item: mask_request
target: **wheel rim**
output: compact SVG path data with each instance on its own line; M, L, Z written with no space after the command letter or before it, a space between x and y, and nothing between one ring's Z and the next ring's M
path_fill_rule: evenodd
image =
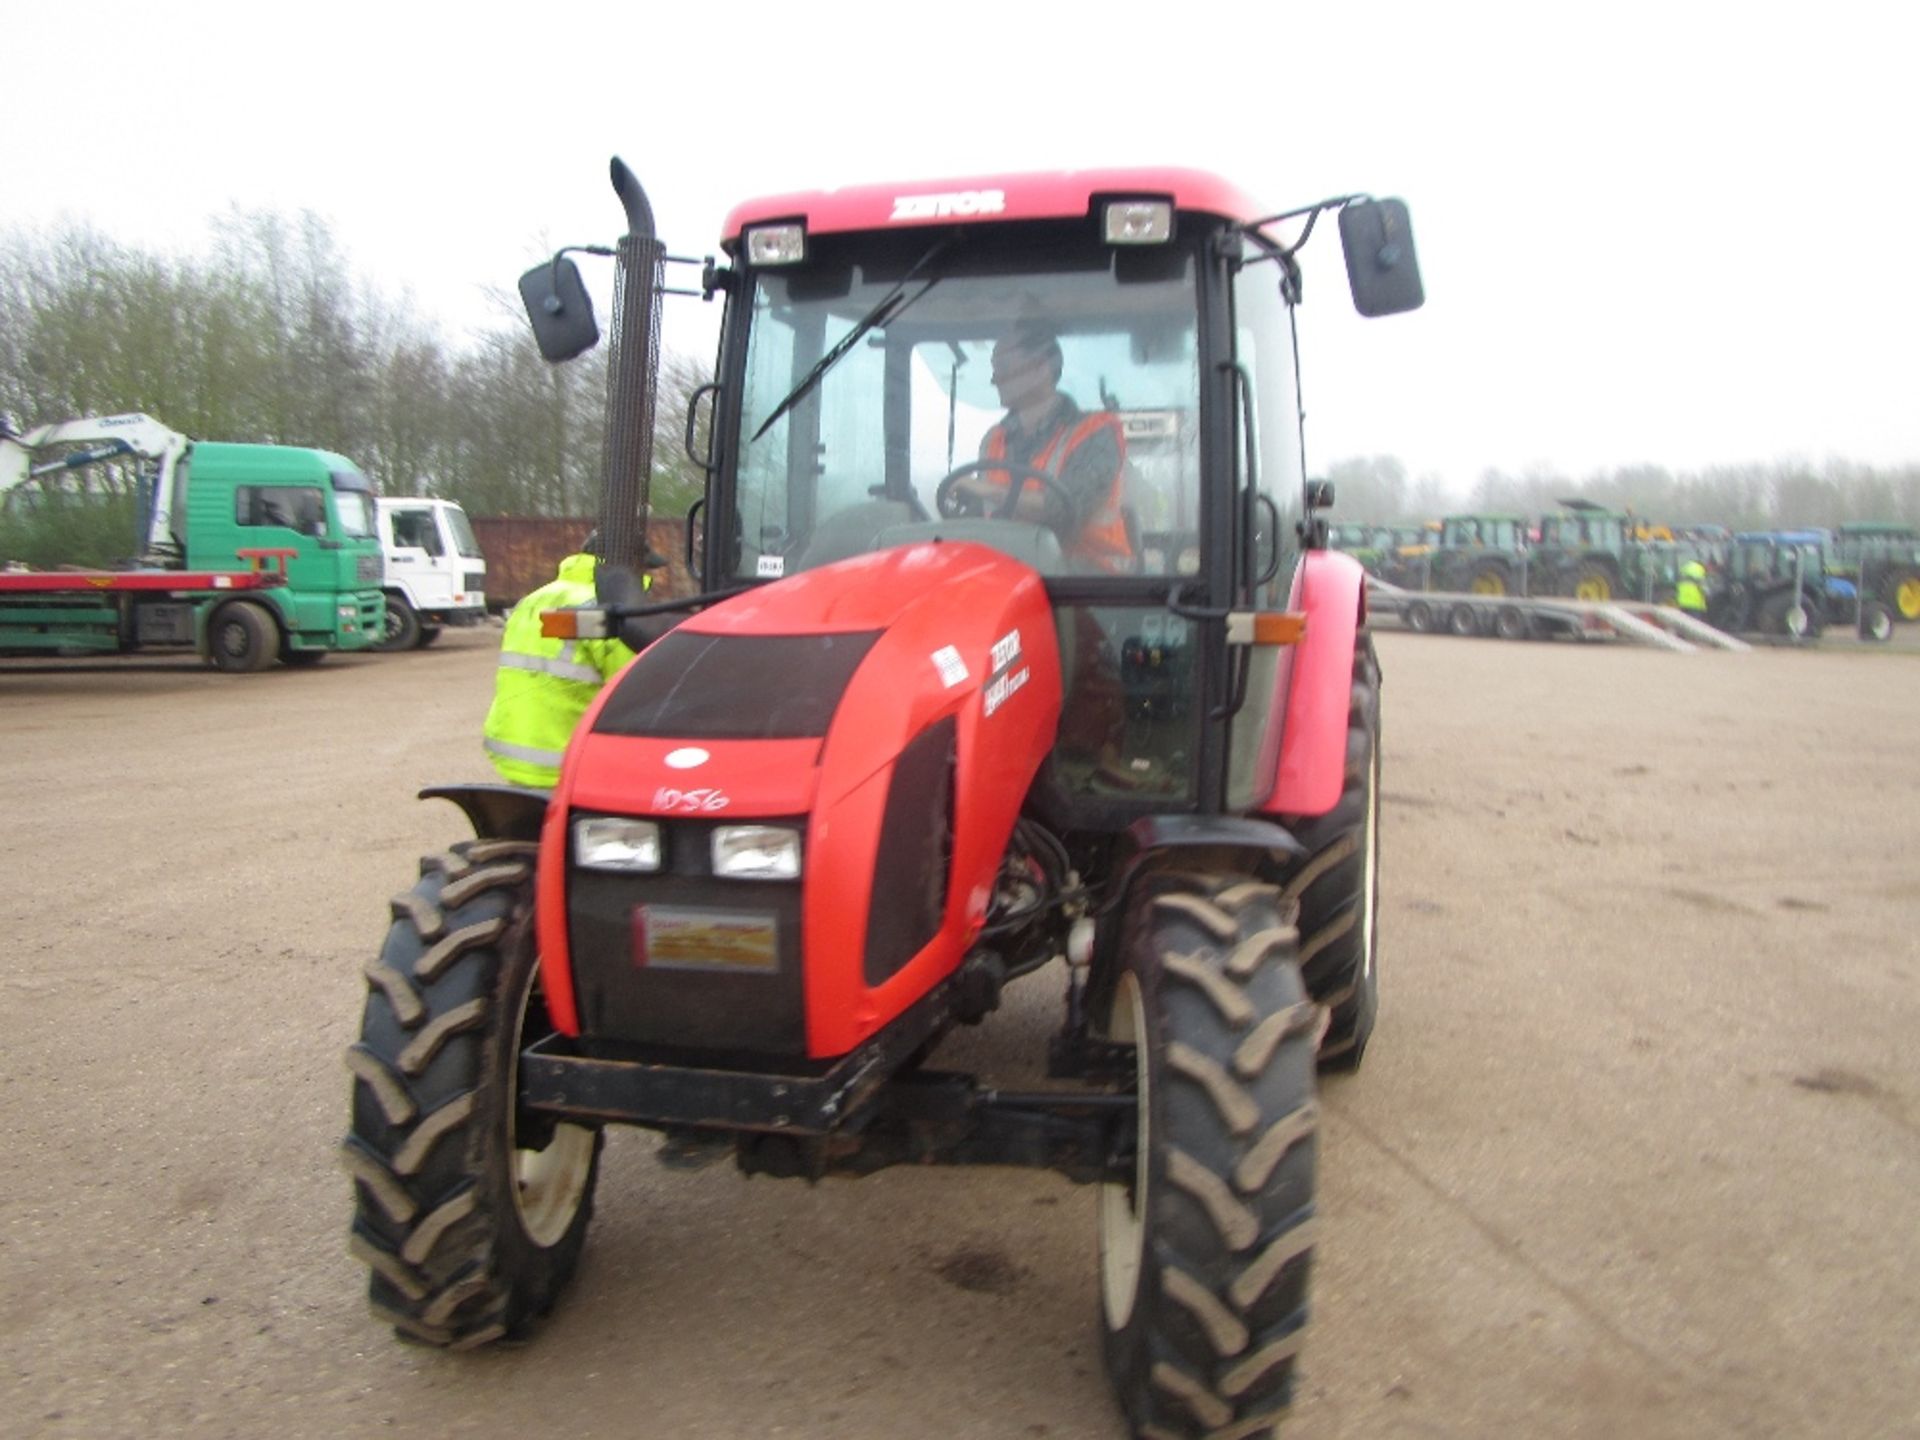
M1585 601L1605 602L1612 598L1611 586L1605 577L1591 576L1582 580L1576 585L1575 598Z
M391 644L397 641L402 633L403 628L400 618L392 606L388 606L385 610L383 643Z
M228 620L220 626L218 641L220 652L231 659L239 659L245 656L249 647L249 638L245 626L237 620Z
M1868 630L1869 636L1878 641L1884 641L1890 637L1892 629L1892 621L1889 615L1883 611L1874 613L1870 618Z
M1902 617L1908 620L1920 619L1920 576L1902 580L1896 592L1897 606Z
M1796 604L1789 607L1783 618L1784 629L1789 636L1797 640L1805 638L1810 627L1810 616L1806 607L1800 604Z
M529 1238L541 1249L553 1247L565 1234L582 1204L594 1161L595 1137L591 1129L567 1124L556 1124L551 1142L541 1150L520 1149L517 1144L518 1059L523 1047L527 1017L536 1004L544 1006L539 997L539 974L537 965L531 973L515 1029L507 1104L508 1147L511 1155L514 1202L519 1221Z
M1503 579L1497 574L1483 574L1474 578L1471 583L1470 592L1478 595L1495 596L1503 596L1507 594L1507 588Z
M1136 1057L1136 1167L1131 1182L1108 1181L1100 1187L1100 1219L1102 1302L1108 1328L1118 1330L1127 1325L1137 1301L1144 1256L1146 1203L1148 1194L1150 1101L1145 1005L1137 978L1130 970L1119 977L1106 1030L1107 1038L1133 1041Z

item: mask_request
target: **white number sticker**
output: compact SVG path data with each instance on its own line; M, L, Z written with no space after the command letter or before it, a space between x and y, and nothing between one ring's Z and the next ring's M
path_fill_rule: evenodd
M731 801L722 790L710 788L683 790L670 787L661 787L656 790L652 805L653 810L686 813L715 812L726 809Z

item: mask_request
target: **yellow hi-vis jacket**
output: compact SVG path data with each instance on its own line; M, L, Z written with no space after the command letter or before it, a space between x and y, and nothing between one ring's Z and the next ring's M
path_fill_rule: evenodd
M491 763L508 783L549 789L557 783L561 761L572 732L602 686L634 657L635 652L616 639L570 641L542 635L540 612L593 603L596 556L577 552L562 559L557 578L523 598L509 614L502 642L494 697L484 723L484 748Z
M1702 583L1706 577L1705 567L1696 561L1688 561L1681 566L1679 580L1676 586L1676 604L1680 610L1704 614L1708 607Z

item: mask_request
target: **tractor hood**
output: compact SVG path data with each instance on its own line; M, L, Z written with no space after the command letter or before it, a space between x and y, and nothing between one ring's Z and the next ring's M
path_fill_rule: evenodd
M1043 583L1033 570L981 545L927 542L861 555L754 590L691 618L643 652L589 711L570 757L560 797L577 807L637 815L688 813L793 816L833 802L889 765L911 739L940 718L966 710L999 730L1015 724L1049 748L1058 709L1058 663Z

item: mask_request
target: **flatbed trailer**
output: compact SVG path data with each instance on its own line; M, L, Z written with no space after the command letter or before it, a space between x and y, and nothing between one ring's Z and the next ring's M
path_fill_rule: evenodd
M1441 631L1460 636L1487 636L1506 639L1569 639L1579 641L1626 641L1688 654L1703 648L1745 651L1751 646L1674 607L1627 600L1585 601L1571 598L1492 596L1472 593L1407 591L1378 580L1368 582L1369 607L1374 613L1396 616L1406 628L1419 632Z
M287 653L273 617L288 581L285 567L294 552L267 549L244 551L237 557L250 563L246 570L144 568L112 571L0 571L0 654L117 654L156 648L191 648L224 670L256 670Z
M262 589L286 583L279 571L215 572L211 571L189 572L156 569L119 572L100 571L0 572L0 595L27 595L41 593L98 593L149 592L180 596L191 594Z

